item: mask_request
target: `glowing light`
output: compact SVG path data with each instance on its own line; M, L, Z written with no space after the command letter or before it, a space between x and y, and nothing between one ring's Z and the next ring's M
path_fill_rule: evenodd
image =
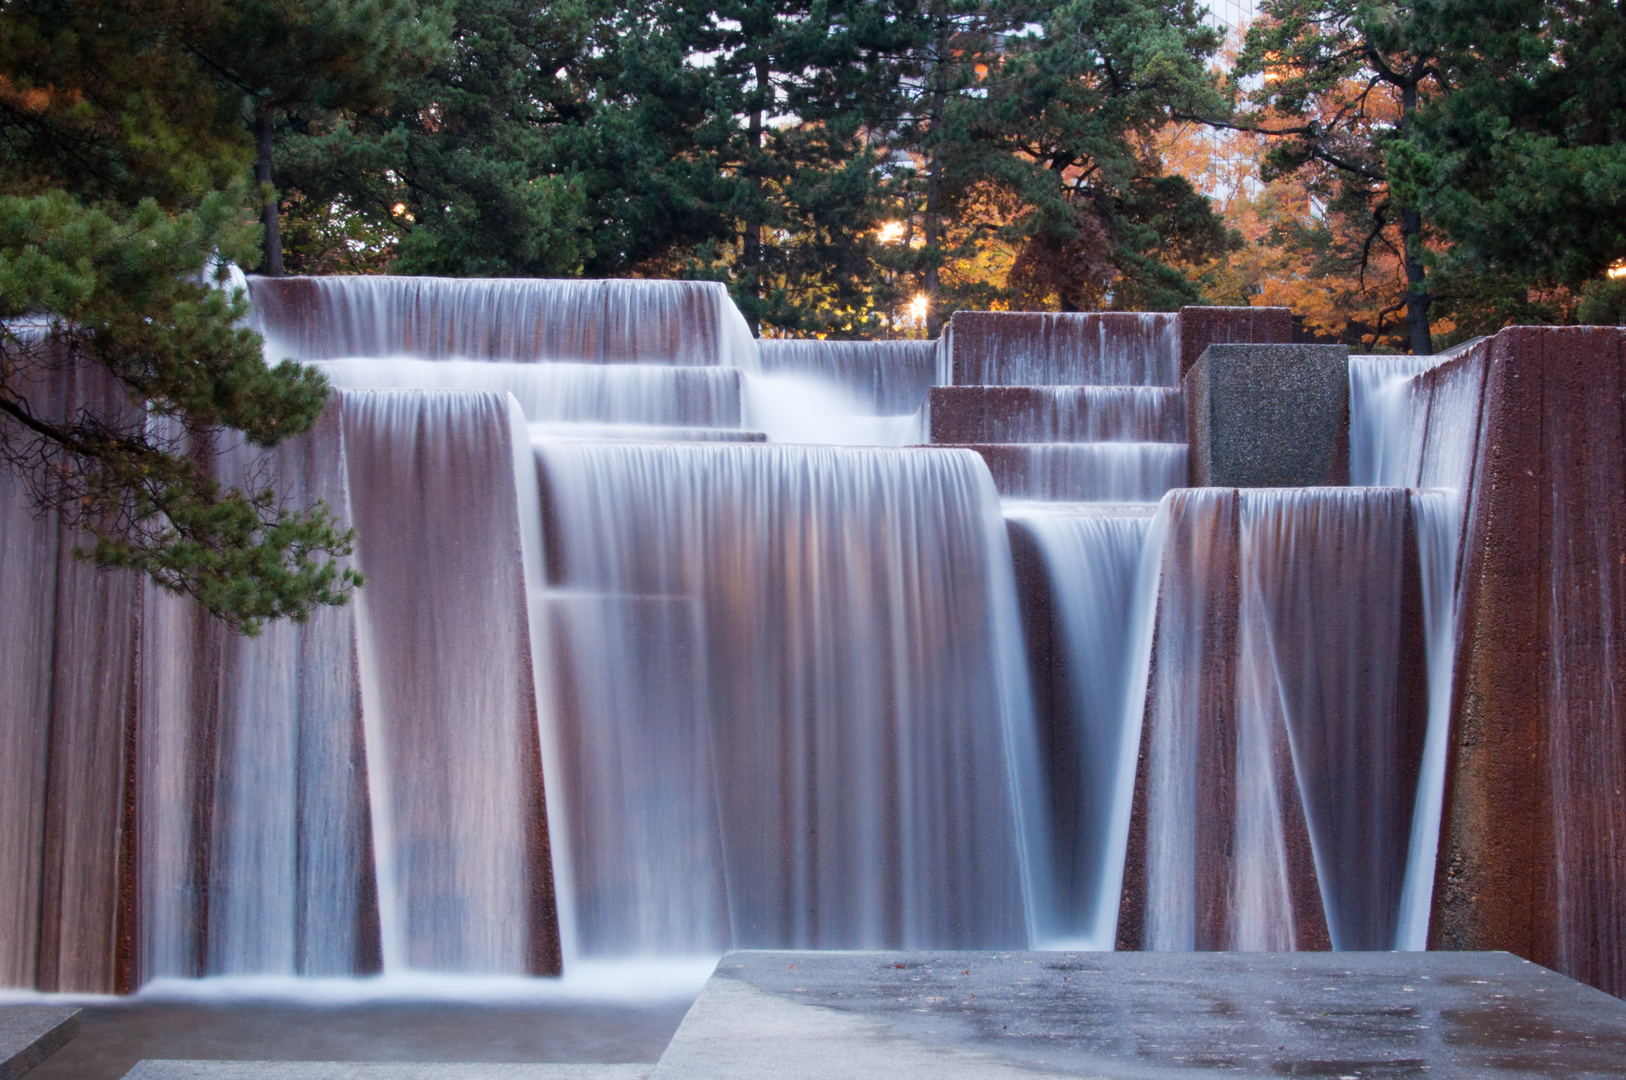
M1608 268L1607 274L1608 278L1613 280L1626 279L1626 259L1617 261Z
M406 204L398 202L392 208L392 214L397 217L402 216L406 213Z
M917 294L909 304L908 311L911 318L918 321L925 321L929 308L929 300L925 293Z
M891 221L883 224L878 231L877 236L882 243L894 243L903 238L905 230L905 224L900 221Z

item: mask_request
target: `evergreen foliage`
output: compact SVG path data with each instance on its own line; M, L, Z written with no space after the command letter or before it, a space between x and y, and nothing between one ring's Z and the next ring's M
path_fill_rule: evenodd
M1261 78L1247 96L1255 110L1240 122L1277 136L1266 177L1306 170L1330 214L1354 222L1366 231L1365 257L1397 223L1407 287L1394 306L1406 310L1412 352L1432 351L1431 317L1448 316L1457 337L1492 331L1508 323L1566 321L1583 287L1626 252L1626 13L1619 3L1578 0L1422 0L1381 4L1366 0L1266 0L1236 68L1237 76Z
M323 506L285 507L270 486L247 491L219 482L214 454L232 439L267 448L314 425L329 393L321 376L289 361L267 366L258 336L241 326L247 298L215 287L207 278L228 260L253 265L260 237L246 171L255 156L249 121L299 100L353 105L384 100L402 49L432 41L434 26L409 5L385 2L231 3L206 0L13 0L0 13L0 320L0 455L25 481L36 502L90 538L76 553L100 566L139 569L170 590L188 594L239 631L255 634L268 618L304 618L319 605L342 603L361 578L333 561L350 552L352 538ZM65 403L52 395L68 369L99 365L119 392Z
M1580 291L1626 254L1626 11L1619 3L1570 0L1502 0L1440 17L1442 80L1450 89L1424 105L1415 129L1391 151L1395 186L1419 206L1441 233L1436 258L1446 300L1467 328L1481 333L1511 322L1563 322Z
M726 281L751 324L769 332L855 336L896 331L891 315L917 291L929 296L928 334L944 309L992 304L1174 306L1200 295L1177 263L1197 261L1231 241L1212 209L1183 179L1163 174L1146 140L1177 109L1214 108L1216 88L1204 65L1217 40L1191 0L1116 0L1059 6L965 0L658 0L634 7L590 0L548 6L509 0L451 0L452 50L430 70L399 82L394 105L380 111L293 109L278 136L276 174L288 179L294 268L488 275L692 276ZM993 274L959 274L992 244L1011 254ZM886 222L906 229L901 238L881 239Z

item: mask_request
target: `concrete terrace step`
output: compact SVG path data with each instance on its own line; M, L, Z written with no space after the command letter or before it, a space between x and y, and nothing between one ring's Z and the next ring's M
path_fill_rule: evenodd
M560 422L542 422L527 425L532 441L551 439L570 439L604 441L713 442L767 442L765 432L737 428L694 426L660 426L656 425Z
M1140 503L1156 502L1167 490L1187 484L1187 447L1182 443L1118 442L1093 442L1089 443L1034 443L966 444L959 448L971 449L984 457L1001 498L1049 501Z
M725 955L656 1067L652 1080L1026 1080L1038 1075L1188 1080L1222 1071L1228 1076L1408 1077L1450 1080L1543 1076L1614 1077L1626 1075L1626 1003L1507 953L1086 953L1016 952L732 952Z
M982 385L1025 386L1055 385L1178 386L1181 379L1179 316L1173 313L1094 312L1090 313L956 312L945 329L939 381L959 386Z
M13 1080L24 1075L78 1034L81 1021L81 1010L75 1007L16 1005L0 1005L0 1080Z
M1184 396L1180 389L1158 387L1030 386L949 386L930 389L930 440L939 444L1030 443L1121 441L1185 443L1186 427Z
M126 1080L647 1080L655 1066L651 1064L542 1064L261 1061L189 1060L144 1060L124 1076Z

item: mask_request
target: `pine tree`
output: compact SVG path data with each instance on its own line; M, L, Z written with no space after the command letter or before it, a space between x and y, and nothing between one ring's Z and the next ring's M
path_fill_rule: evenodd
M1440 32L1443 20L1471 15L1450 0L1376 5L1365 0L1265 0L1260 9L1263 19L1250 30L1235 70L1239 78L1261 77L1259 87L1248 96L1269 117L1263 128L1280 139L1272 151L1267 177L1302 168L1329 170L1336 179L1331 211L1367 219L1373 240L1392 222L1398 222L1406 281L1404 303L1412 353L1434 352L1429 311L1436 297L1427 278L1426 230L1422 207L1410 190L1392 185L1389 150L1412 134L1428 94L1444 93L1440 64L1445 45Z
M1162 310L1197 300L1197 289L1174 264L1204 260L1232 242L1209 202L1183 178L1164 174L1151 148L1155 134L1173 115L1214 109L1220 99L1204 63L1219 43L1193 3L1176 0L1112 0L1046 5L1018 3L957 6L953 0L930 0L920 11L923 60L907 141L922 163L923 282L934 330L943 302L937 268L956 253L944 244L944 221L952 222L965 247L996 237L1015 251L1008 284L1011 303L1076 310L1105 306Z
M1626 254L1626 11L1619 3L1586 3L1575 0L1508 0L1471 9L1441 8L1441 80L1450 90L1423 104L1413 128L1389 150L1394 188L1428 215L1446 241L1437 272L1457 319L1483 333L1510 322L1564 320L1584 287Z
M284 273L278 198L271 182L277 118L295 108L370 109L388 102L398 81L434 59L444 45L445 19L439 4L414 0L234 0L212 6L207 18L196 18L182 26L184 48L231 91L238 93L252 125L255 143L255 176L262 189L264 235L262 273L274 276Z
M198 43L228 41L248 9L242 5L184 0L15 0L0 12L0 328L0 458L20 476L42 510L54 510L88 539L77 553L101 566L135 568L169 589L190 595L237 629L254 634L267 618L304 618L318 605L342 603L360 578L334 561L350 551L352 538L323 506L285 507L270 485L254 491L225 486L217 478L213 449L236 438L264 448L312 427L329 394L321 376L290 361L267 367L259 337L241 325L247 299L211 286L208 269L233 260L252 262L260 238L245 170L255 153L243 120L241 88ZM114 400L64 410L51 398L63 366L102 370L119 390Z

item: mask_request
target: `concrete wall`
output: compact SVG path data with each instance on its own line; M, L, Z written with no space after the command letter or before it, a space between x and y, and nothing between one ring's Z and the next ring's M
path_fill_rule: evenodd
M1430 948L1506 949L1620 996L1626 991L1626 701L1626 338L1617 328L1512 328L1422 378L1429 416L1422 480L1447 479L1466 465L1471 484L1459 572L1459 636L1447 785Z
M1263 343L1287 344L1293 341L1291 309L1283 307L1252 306L1248 307L1188 306L1179 310L1180 339L1180 372L1182 377L1189 372L1210 344Z

